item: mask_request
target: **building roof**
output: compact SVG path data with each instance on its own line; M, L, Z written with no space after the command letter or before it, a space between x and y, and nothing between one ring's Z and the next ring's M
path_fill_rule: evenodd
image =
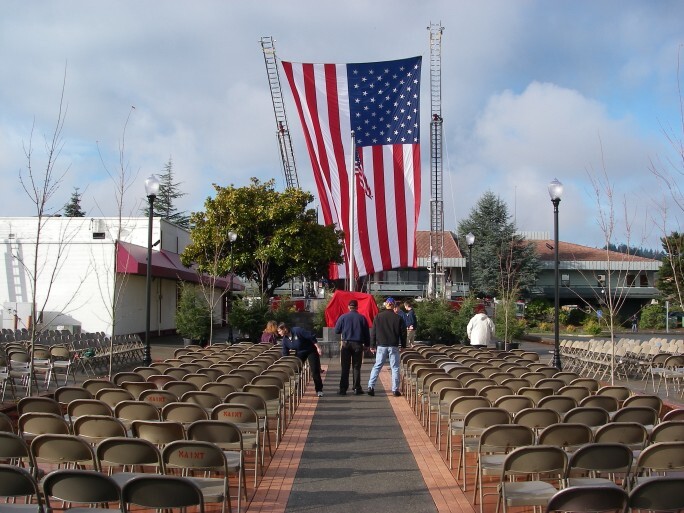
M657 262L657 260L613 251L607 251L604 249L594 248L566 242L559 241L559 261L607 261L609 257L611 261L618 262ZM553 261L554 257L554 240L530 240L535 245L538 258L542 261Z
M417 257L429 259L431 255L430 238L431 231L417 231L416 236L416 241ZM456 242L452 233L448 231L443 231L444 254L444 258L464 258Z
M658 260L606 250L560 241L559 246L559 259L562 268L569 268L604 269L609 259L611 263L610 268L658 270L662 264ZM466 262L456 263L451 259L464 259L464 254L460 249L453 233L445 230L444 235L444 258L447 266L463 266ZM543 267L552 265L554 257L554 241L550 239L528 239L534 246L538 257ZM429 263L431 255L430 238L430 231L416 231L417 258L423 259Z
M163 249L158 251L152 251L151 268L151 276L186 281L198 284L201 280L206 283L213 283L208 275L199 275L196 271L194 266L185 267L182 263L178 254ZM146 275L147 269L147 248L126 242L119 241L117 245L116 260L116 272L126 274ZM236 275L216 278L213 282L214 286L225 289L238 290L244 290L244 286Z

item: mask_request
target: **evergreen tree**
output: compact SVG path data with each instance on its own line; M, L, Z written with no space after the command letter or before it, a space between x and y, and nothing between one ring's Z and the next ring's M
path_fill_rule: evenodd
M667 236L660 239L666 254L662 260L662 265L659 271L656 286L661 293L662 298L668 300L678 308L682 308L684 295L684 234L676 232L674 232Z
M475 291L489 295L506 295L515 290L523 292L535 283L540 267L533 245L516 232L516 228L510 217L507 205L489 190L480 199L467 218L458 223L460 246L465 248L465 234L471 231L475 236L475 244L472 250L472 280Z
M618 245L611 243L607 247L608 250L630 255L660 260L666 255L662 250L655 250L648 248L627 246L629 245L622 243ZM606 250L606 245L602 249Z
M64 217L85 217L85 212L81 208L80 201L81 203L81 195L78 187L74 187L74 190L71 195L69 202L64 205Z
M171 157L165 165L163 172L159 175L160 185L159 190L154 203L154 216L162 218L184 228L189 228L189 216L186 211L178 211L174 204L176 200L186 195L186 193L180 191L179 187L182 183L173 181L173 165L172 160ZM146 200L143 212L145 216L149 216L149 208Z

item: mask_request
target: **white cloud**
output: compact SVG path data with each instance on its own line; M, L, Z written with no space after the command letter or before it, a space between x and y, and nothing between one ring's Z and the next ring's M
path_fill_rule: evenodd
M644 205L644 191L654 180L647 171L649 154L657 148L656 143L637 135L638 129L631 118L611 119L605 106L574 91L546 83L532 82L521 94L505 91L491 98L477 119L471 135L456 141L456 151L466 155L451 171L455 174L451 179L459 191L462 180L469 197L458 196L457 219L465 215L485 191L492 190L508 203L520 229L528 231L551 231L553 218L547 190L548 183L556 176L566 187L561 204L564 220L561 239L571 241L582 240L588 244L602 245L604 233L596 227L596 196L591 186L590 176L601 177L605 171L614 187L616 219L620 220L622 195L633 204ZM620 237L622 232L617 230L615 235Z
M659 123L678 127L678 99L675 80L678 45L684 42L684 4L677 0L663 0L653 5L634 0L556 2L492 0L486 2L389 0L337 2L314 2L307 0L244 2L166 0L162 2L66 0L62 2L7 0L0 5L0 179L4 215L32 215L32 209L18 183L18 170L27 168L21 144L27 141L35 118L34 145L53 129L66 67L64 150L58 165L69 170L53 204L64 205L75 185L84 193L84 207L96 214L96 204L112 215L112 185L103 168L116 169L123 128L131 106L135 106L126 133L126 163L137 180L130 187L128 209L134 209L143 195L143 180L149 173L159 171L170 156L187 196L178 205L185 210L199 210L213 183L242 185L252 176L283 182L275 139L273 114L259 38L274 35L280 58L316 62L352 62L388 59L423 54L423 228L429 227L429 58L427 24L440 21L445 28L442 47L442 111L445 122L445 225L450 228L471 209L478 197L489 188L511 204L521 228L549 230L552 222L545 185L555 176L566 183L563 232L578 242L593 243L598 238L585 170L600 169L603 156L608 172L628 194L643 196L644 185L654 182L647 171L648 159L662 153ZM294 109L288 111L302 186L313 191L314 184Z

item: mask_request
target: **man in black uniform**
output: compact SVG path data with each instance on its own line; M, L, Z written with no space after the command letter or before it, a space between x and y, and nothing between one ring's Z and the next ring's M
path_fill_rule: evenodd
M368 323L365 317L357 311L358 305L357 300L351 299L348 304L349 312L339 316L335 326L335 333L343 335L340 345L341 373L338 395L346 395L349 385L349 371L351 366L353 370L353 389L356 396L364 393L361 387L361 371L364 347L370 347L370 336Z
M317 396L322 398L323 394L323 385L321 377L321 370L320 359L321 349L314 334L300 327L290 327L285 323L280 323L277 329L279 334L282 338L282 356L289 356L290 350L294 350L297 357L303 362L308 361Z

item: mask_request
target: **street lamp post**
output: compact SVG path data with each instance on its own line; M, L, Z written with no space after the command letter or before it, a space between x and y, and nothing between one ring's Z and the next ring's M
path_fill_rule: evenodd
M562 183L555 178L548 186L549 193L554 209L554 268L555 272L554 283L554 352L552 365L560 371L562 369L560 353L559 330L559 236L559 225L558 221L559 205L563 189Z
M437 269L437 265L439 261L439 257L437 253L433 253L431 261L432 265L432 293L433 291L432 297L436 299L438 294L437 281L436 282L437 275L436 271Z
M468 265L468 295L471 296L472 286L472 248L475 241L475 237L473 233L469 232L466 236L466 243L468 247L469 252Z
M152 246L153 216L154 214L153 205L160 188L160 183L156 175L152 174L145 181L145 189L149 204L148 211L148 234L147 255L146 278L146 310L145 333L145 348L143 362L144 367L152 364L150 341L151 300L151 268Z
M237 239L237 234L232 231L228 231L228 239L230 247L229 259L230 261L230 274L228 294L228 303L227 307L228 315L228 335L230 343L234 342L233 341L233 331L232 324L230 320L230 315L232 311L232 299L233 277L233 244Z

